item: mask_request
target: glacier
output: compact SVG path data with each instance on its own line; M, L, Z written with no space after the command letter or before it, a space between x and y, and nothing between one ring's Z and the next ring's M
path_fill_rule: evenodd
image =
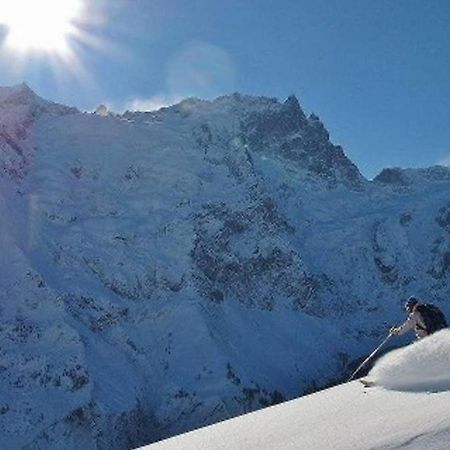
M159 111L99 115L43 100L25 84L0 89L0 286L0 434L4 448L131 448L303 395L344 379L351 363L374 347L390 326L403 320L402 303L412 293L440 306L449 314L450 169L438 166L424 169L385 169L373 180L367 180L330 136L316 114L305 115L295 95L280 103L279 99L232 94L208 101L191 98Z

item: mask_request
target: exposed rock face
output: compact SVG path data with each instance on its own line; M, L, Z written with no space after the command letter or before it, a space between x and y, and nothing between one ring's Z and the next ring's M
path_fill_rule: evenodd
M196 238L192 252L192 258L196 273L194 278L200 295L213 302L219 303L231 298L250 306L254 305L263 310L272 310L275 306L275 302L280 301L290 308L301 309L319 315L318 301L313 301L311 289L311 278L305 271L299 254L278 241L278 236L295 232L277 212L274 204L271 199L267 199L243 211L230 210L225 204L205 206L204 211L197 216L195 223ZM260 229L255 229L255 223L259 224ZM294 275L296 282L291 283Z
M448 312L450 260L449 221L450 171L440 167L418 170L387 169L372 183L365 180L340 147L331 143L327 130L316 115L306 116L294 95L282 103L275 99L234 94L210 102L190 98L177 105L148 113L127 113L122 116L87 114L42 100L26 86L0 89L0 248L0 434L5 448L128 448L310 392L341 376L348 361L365 353L386 331L386 326L403 320L400 304L412 293L438 303Z
M312 115L307 119L295 96L290 96L281 107L259 111L250 115L243 125L243 138L251 150L257 152L269 152L281 156L293 164L299 169L305 170L315 177L327 181L330 187L334 187L339 184L343 184L354 189L360 189L364 184L364 180L356 166L346 157L341 147L333 145L329 140L329 134L316 115Z

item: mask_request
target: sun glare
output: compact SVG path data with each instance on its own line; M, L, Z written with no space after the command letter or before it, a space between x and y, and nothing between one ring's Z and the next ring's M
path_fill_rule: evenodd
M12 50L27 52L32 51L37 51L62 54L69 51L69 38L78 34L74 21L81 18L82 8L82 0L0 0L0 23L7 27L5 45Z

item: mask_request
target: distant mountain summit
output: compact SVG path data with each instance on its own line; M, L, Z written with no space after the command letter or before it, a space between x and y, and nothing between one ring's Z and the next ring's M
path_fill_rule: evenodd
M289 96L284 103L273 98L248 96L237 94L220 97L213 101L205 101L194 99L189 99L173 106L149 113L126 113L123 117L144 121L149 117L163 121L171 116L182 118L195 129L200 129L198 138L204 143L209 140L220 140L224 145L227 138L231 141L238 138L249 151L258 155L283 160L306 179L320 181L330 189L340 185L359 190L364 187L366 181L357 168L348 158L340 146L333 145L330 141L328 132L318 117L312 113L307 119L295 95Z
M56 103L45 100L36 94L26 83L22 83L22 84L10 87L0 87L0 108L5 109L23 108L24 107L34 116L44 113L57 115L58 114L66 114L79 112L76 108L69 107Z
M11 87L0 87L0 174L8 176L17 180L22 179L28 172L28 167L33 153L34 145L30 137L31 128L34 121L44 115L58 116L78 113L77 109L44 100L40 97L26 84L23 83L19 85Z
M29 99L36 96L36 95L29 87L26 83L22 83L22 84L14 86L8 87L0 87L0 102L3 104L7 103L11 104L15 104L28 103L27 98Z
M340 184L355 189L361 189L366 181L357 168L347 157L340 146L333 145L329 139L329 134L318 117L313 114L307 119L296 97L291 95L283 104L277 105L278 107L252 113L243 124L244 135L251 149L256 152L269 152L273 155L283 157L295 167L306 172L308 176L326 181L329 187L335 187Z

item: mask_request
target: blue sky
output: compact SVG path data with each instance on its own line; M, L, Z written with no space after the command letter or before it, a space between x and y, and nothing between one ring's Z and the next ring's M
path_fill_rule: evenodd
M366 176L371 177L387 166L421 167L443 162L450 164L450 57L450 2L446 0L206 0L89 0L79 25L91 39L83 43L72 40L71 45L80 63L76 68L70 60L56 63L37 51L19 59L10 53L0 52L0 86L26 81L43 97L89 110L104 102L120 111L127 107L149 106L173 102L188 95L210 98L235 91L283 98L295 92L306 112L317 113L330 131L333 142L343 145L346 152ZM7 30L3 27L0 40L6 39Z

